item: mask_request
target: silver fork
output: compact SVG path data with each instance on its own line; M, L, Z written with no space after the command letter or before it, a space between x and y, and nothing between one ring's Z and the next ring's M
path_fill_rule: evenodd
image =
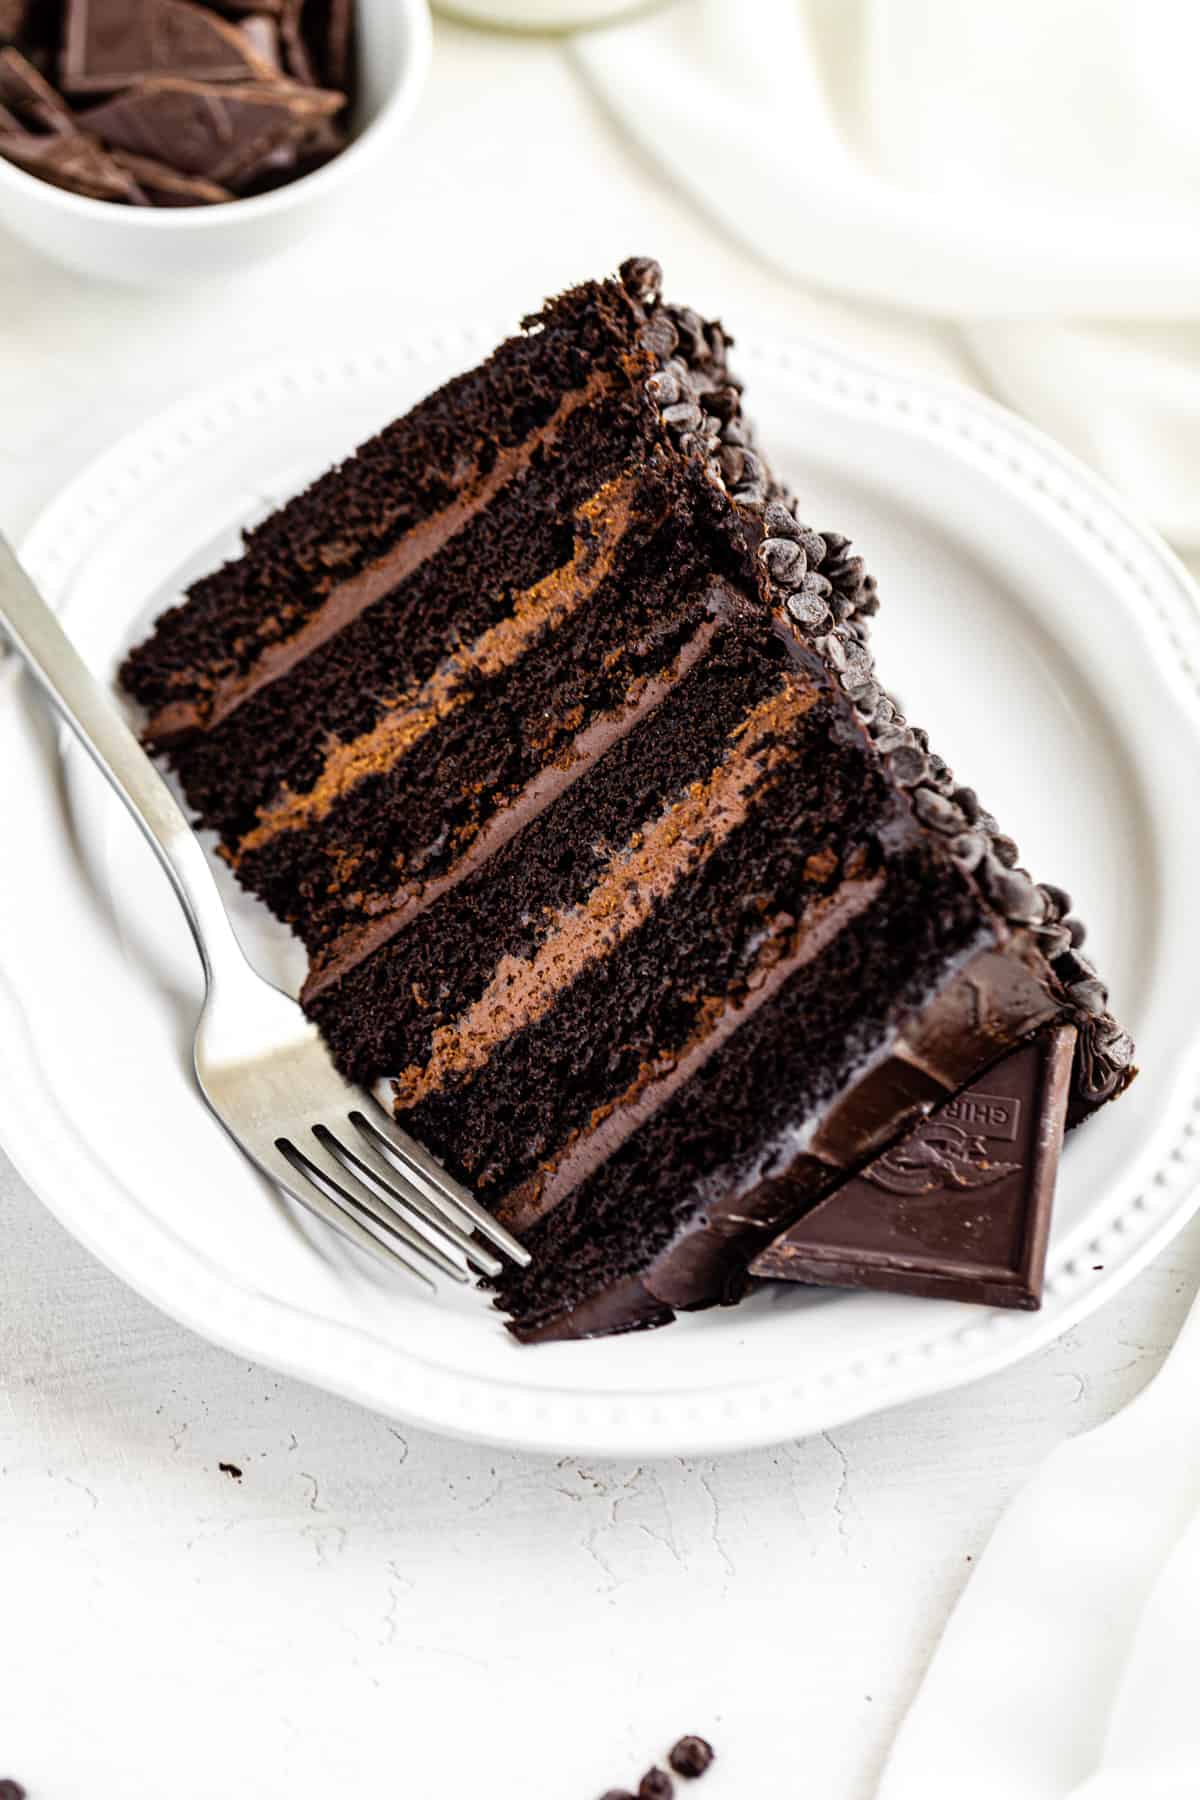
M524 1267L530 1256L427 1151L401 1130L375 1099L344 1081L300 1006L250 968L232 930L205 854L163 778L100 685L88 670L6 542L0 536L0 624L56 709L130 811L159 857L189 922L205 973L205 998L194 1041L193 1067L202 1095L223 1127L264 1175L351 1241L430 1288L429 1268L458 1283L469 1280L471 1270L494 1277L502 1270L501 1255Z

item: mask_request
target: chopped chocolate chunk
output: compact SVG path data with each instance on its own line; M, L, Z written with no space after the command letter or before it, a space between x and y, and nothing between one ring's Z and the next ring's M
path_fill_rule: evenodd
M689 1779L696 1778L704 1774L714 1760L715 1754L710 1744L702 1738L694 1735L687 1735L678 1740L669 1753L668 1760L670 1767L677 1773Z
M267 13L253 13L240 20L238 29L249 43L254 54L265 69L278 74L282 72L282 58L278 18Z
M0 51L0 98L26 127L39 131L55 133L70 133L76 129L76 122L70 110L50 84L18 49L10 47Z
M1058 1024L1022 1046L936 1109L909 1135L851 1177L766 1248L750 1266L754 1275L825 1285L859 1287L1028 1309L1039 1306L1051 1204L1065 1125L1076 1027Z
M110 145L153 157L182 171L233 187L251 177L275 151L304 141L321 119L331 117L343 106L343 95L281 83L231 86L172 78L155 78L141 82L83 116L80 122Z
M318 85L315 63L301 23L303 0L283 0L279 23L279 31L284 69L297 81L312 88Z
M91 138L81 133L63 134L39 137L24 133L0 135L0 157L62 189L90 198L146 205L146 197L131 174L120 166Z
M322 85L348 91L351 83L353 0L301 0L301 22L306 42L311 46L318 78Z
M170 207L213 204L230 201L236 197L231 190L201 177L183 174L156 159L115 148L108 153L114 163L126 171L143 191L152 206Z
M0 0L0 45L14 43L24 38L27 27L28 8L25 0Z
M654 1766L643 1777L637 1790L638 1800L671 1800L674 1793L674 1785L669 1775L663 1770Z
M169 75L212 81L269 81L275 72L270 62L258 56L248 34L207 8L187 0L142 0L135 6L128 0L70 0L61 70L62 85L70 92L82 94L107 93L148 76Z

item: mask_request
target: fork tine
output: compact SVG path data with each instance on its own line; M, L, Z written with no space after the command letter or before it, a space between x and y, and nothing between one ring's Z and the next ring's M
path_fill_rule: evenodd
M342 1197L333 1191L336 1186L285 1138L276 1142L277 1151L304 1180L288 1185L288 1192L309 1211L355 1244L392 1268L398 1267L430 1292L436 1294L436 1287L427 1274L392 1246L370 1232L355 1215L346 1210ZM277 1182L278 1177L265 1170Z
M454 1213L465 1216L470 1225L519 1266L527 1267L531 1260L530 1252L489 1214L464 1187L452 1178L423 1147L402 1130L376 1101L376 1108L386 1122L387 1130L361 1112L353 1112L348 1116L359 1131L390 1163L427 1194L429 1198L445 1210L448 1204Z
M409 1215L415 1213L419 1221L418 1230L431 1238L434 1244L458 1253L485 1275L496 1276L502 1272L502 1263L469 1235L452 1224L425 1199L416 1188L397 1175L384 1175L348 1146L342 1143L328 1126L313 1126L314 1135L326 1150L337 1159L348 1172L366 1185L382 1205L407 1227L411 1222Z
M318 1138L318 1142L339 1172L335 1175L323 1166L316 1153L309 1153L292 1144L293 1158L298 1158L305 1174L335 1200L352 1207L374 1227L399 1240L424 1261L451 1280L464 1284L469 1278L466 1268L417 1231L389 1206L380 1210L369 1195L359 1190L354 1178Z

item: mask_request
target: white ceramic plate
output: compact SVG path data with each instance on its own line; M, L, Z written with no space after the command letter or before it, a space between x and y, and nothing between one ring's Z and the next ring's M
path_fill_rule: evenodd
M62 1222L148 1298L211 1339L395 1416L450 1433L530 1448L633 1455L716 1450L780 1440L969 1379L1018 1359L1094 1308L1152 1256L1193 1211L1197 1170L1199 969L1193 923L1200 872L1192 790L1200 773L1200 609L1185 572L1088 472L1006 413L972 396L894 377L822 348L743 346L740 362L763 438L814 522L849 529L881 578L880 661L887 678L942 751L1017 837L1032 869L1074 891L1119 1014L1138 1039L1143 1078L1071 1140L1063 1159L1044 1308L1030 1317L932 1301L779 1288L649 1335L522 1350L479 1297L415 1298L292 1211L245 1166L193 1094L187 1059L200 984L185 924L147 849L83 756L60 741L10 661L0 677L0 756L7 810L0 873L0 1082L5 1148ZM495 341L482 334L309 359L215 390L171 411L96 462L47 511L25 545L25 557L94 667L105 671L187 581L235 550L237 529ZM227 890L250 954L279 980L299 980L298 950L256 905Z

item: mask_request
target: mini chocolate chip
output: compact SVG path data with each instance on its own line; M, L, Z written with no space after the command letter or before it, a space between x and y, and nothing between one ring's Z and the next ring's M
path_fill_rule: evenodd
M869 725L874 721L881 690L876 682L872 680L866 686L855 693L854 704L863 722Z
M762 543L759 553L771 577L778 585L788 590L800 588L807 572L806 558L802 548L796 541L786 538L768 538Z
M994 852L984 860L985 885L992 900L1009 920L1015 923L1037 924L1041 922L1042 900L1033 882L1020 870L1008 868L995 857Z
M764 515L764 526L769 536L799 541L803 530L797 523L789 506L783 501L777 498L769 502Z
M881 726L890 724L898 717L897 710L893 701L886 694L880 701L877 711L877 721ZM928 749L927 741L923 748Z
M1054 908L1059 918L1065 918L1071 912L1073 903L1070 894L1054 884L1044 883L1041 885L1044 893Z
M739 484L742 479L744 468L744 459L748 453L743 448L725 443L719 454L718 461L721 472L731 488Z
M1090 977L1072 985L1068 990L1071 1000L1086 1013L1097 1016L1103 1014L1107 1008L1108 994L1104 985L1098 978Z
M912 734L914 739L921 749L928 753L929 749L929 735L924 729L913 727ZM957 795L953 796L957 799Z
M721 441L732 446L745 447L750 443L750 429L747 421L739 414L722 424Z
M638 1800L671 1800L674 1793L674 1785L669 1774L655 1766L644 1775L637 1790Z
M817 640L815 647L835 672L845 671L846 666L846 648L844 639L835 632ZM789 602L789 610L793 604ZM885 703L881 702L880 707Z
M909 740L904 729L893 725L878 730L878 716L872 726L872 732L877 749L883 754L887 754L907 744Z
M670 358L678 348L679 340L674 324L665 312L659 311L643 326L639 334L639 341L646 350L663 359Z
M810 568L817 569L824 563L827 553L827 544L822 536L810 528L801 526L799 540L804 546Z
M816 637L820 637L822 643L834 643L836 639L821 636L833 623L828 607L821 601L820 597L801 591L789 595L786 602L788 613Z
M971 787L959 786L954 789L951 797L960 808L970 824L974 824L978 819L980 811L980 806L976 792Z
M681 1738L670 1751L668 1759L671 1768L677 1773L691 1779L701 1776L713 1762L715 1753L707 1741L697 1736L690 1735Z
M684 399L679 402L665 407L662 412L664 423L676 430L696 430L701 424L703 415L698 402L693 399Z
M728 341L719 321L710 321L704 327L707 342L712 360L721 364L725 362Z
M1132 1038L1113 1021L1104 1021L1096 1029L1096 1036L1099 1040L1099 1046L1104 1056L1115 1069L1122 1070L1131 1065L1136 1050Z
M870 677L874 668L873 658L869 650L857 637L847 633L845 637L846 649L846 665L848 672L858 680L864 680ZM825 577L818 575L812 578L817 582L823 582Z
M1069 917L1063 920L1064 927L1070 935L1072 949L1079 949L1086 940L1087 929L1084 923L1079 918Z
M619 272L626 288L646 306L656 303L661 294L663 272L660 264L655 259L647 257L633 257L622 263Z
M993 834L992 852L1004 866L1010 869L1014 868L1019 858L1019 850L1014 840L1003 834Z
M986 851L986 842L980 834L968 831L959 834L952 839L948 847L952 856L968 872L972 872L978 867Z
M689 307L670 307L669 311L679 333L682 346L689 361L693 363L707 362L711 360L711 352L704 331L704 324L699 315Z
M966 821L960 809L951 801L932 788L922 787L916 790L913 796L914 809L922 822L941 833L953 836L961 833Z
M647 390L652 400L661 407L667 407L684 399L685 382L680 376L678 371L670 362L667 365L650 376L647 381Z
M836 556L842 554L849 546L851 541L837 532L822 532L829 554Z
M727 422L733 418L737 412L740 404L740 395L734 387L728 385L701 393L700 401L705 411L723 423Z
M915 743L899 749L892 754L889 760L889 766L894 777L902 785L911 787L923 780L927 769L927 758Z
M1038 943L1044 955L1052 962L1070 949L1071 942L1070 935L1060 923L1050 922L1040 926L1037 930Z
M951 790L953 786L953 772L947 763L935 753L931 753L929 757L929 771L932 784L945 791Z

